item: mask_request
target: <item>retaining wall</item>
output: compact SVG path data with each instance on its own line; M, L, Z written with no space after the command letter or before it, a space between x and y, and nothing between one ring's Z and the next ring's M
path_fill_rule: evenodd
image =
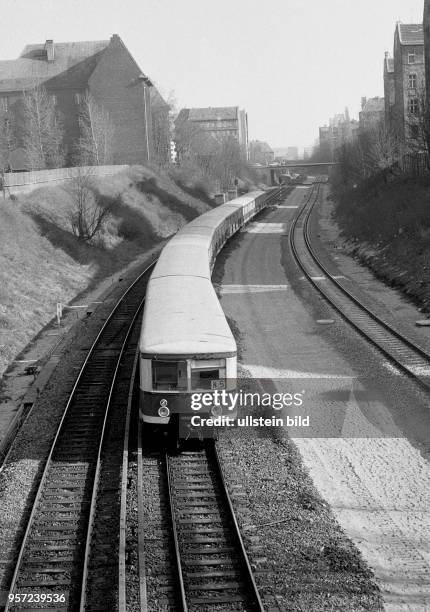
M129 167L128 165L112 165L108 166L76 167L13 173L5 173L4 177L6 198L12 194L24 193L41 186L53 185L70 180L77 175L79 171L90 171L95 176L113 175Z

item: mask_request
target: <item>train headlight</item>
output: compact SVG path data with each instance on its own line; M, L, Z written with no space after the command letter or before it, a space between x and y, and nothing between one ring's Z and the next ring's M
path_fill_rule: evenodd
M166 399L162 399L160 402L160 407L158 410L158 415L161 417L165 418L169 416L170 415L170 411L167 405L167 401Z
M217 417L222 415L222 406L220 405L214 405L213 407L212 405L211 412L212 416Z

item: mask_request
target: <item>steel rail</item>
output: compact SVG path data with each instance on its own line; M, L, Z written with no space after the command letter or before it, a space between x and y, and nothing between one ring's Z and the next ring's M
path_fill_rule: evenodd
M186 597L184 579L180 552L179 539L175 516L175 510L173 504L173 484L172 480L168 454L166 453L164 458L167 480L170 519L175 551L175 560L177 572L177 579L179 584L180 600L181 612L188 612L187 598Z
M247 605L247 609L259 612L264 612L264 608L241 534L239 525L229 493L216 446L212 440L206 440L204 446L206 464L212 469L215 476L214 494L225 510L228 523L237 556L237 560L240 564L240 570L243 574L244 583L248 586L243 596L243 603ZM183 573L183 564L181 558L181 547L177 525L177 510L175 506L175 484L173 474L174 470L171 466L171 458L165 454L165 467L167 475L168 487L169 512L171 519L171 526L174 544L177 575L179 586L180 600L179 604L183 612L187 612L189 608L188 604L187 589ZM219 605L224 602L218 601L215 596L212 602L207 602L208 606ZM212 555L217 554L216 549L207 549L207 554ZM207 502L203 501L198 506L204 507ZM221 495L215 493L217 486L219 488ZM201 591L205 591L204 584ZM202 497L208 497L207 493ZM184 554L188 553L186 549ZM196 456L201 457L198 453Z
M253 597L257 605L256 610L259 612L264 612L264 608L255 579L242 537L237 519L224 475L216 444L213 444L211 449L214 454L215 462L222 487L223 493L227 502L231 519L232 519L235 531L235 535L242 553L242 557L247 574L248 581L253 592Z
M336 298L330 295L329 291L318 282L313 279L311 273L304 263L296 243L295 235L299 221L303 219L303 236L307 254L311 257L312 261L323 274L340 293L344 297L387 333L388 337L385 339L395 338L399 343L398 349L406 348L425 362L430 369L430 355L411 340L395 329L365 305L336 279L322 262L312 246L309 231L309 221L319 196L321 182L313 186L308 198L298 215L294 219L291 225L289 236L291 250L298 265L306 277L331 306L336 310L345 321L349 324L363 337L380 351L396 366L423 386L426 390L430 389L430 374L426 376L421 376L412 370L410 365L404 363L393 355L388 348L383 347L384 340L379 342L374 338L346 313L341 304L336 302Z
M133 317L126 334L119 354L117 358L117 362L111 383L103 420L102 431L101 431L97 458L96 471L94 477L89 517L88 521L86 542L84 554L84 563L82 577L81 587L80 612L84 612L86 603L86 591L88 576L88 565L91 553L91 540L93 533L94 520L96 511L97 497L99 492L98 488L101 468L101 458L105 441L105 431L111 405L112 396L117 383L118 373L121 366L121 361L130 338L131 333L145 301L144 296ZM134 376L131 382L131 392L134 384ZM127 432L124 441L128 441L128 430Z
M137 347L135 355L127 402L126 420L123 447L123 455L121 485L120 529L118 568L118 612L126 612L127 603L126 596L126 540L127 518L127 495L128 473L128 454L130 427L132 408L133 394L135 378L138 366L139 352L139 347Z
M114 307L99 331L89 350L77 376L61 418L55 435L50 447L49 453L45 463L31 511L21 543L19 552L14 571L8 591L14 592L18 576L29 537L34 521L52 460L52 457L65 421L77 390L79 389L79 384L94 352L99 344L103 334L107 329L119 308L125 301L128 295L150 270L155 265L156 261L154 261L144 269L127 289L116 303ZM11 602L7 601L4 612L9 612Z

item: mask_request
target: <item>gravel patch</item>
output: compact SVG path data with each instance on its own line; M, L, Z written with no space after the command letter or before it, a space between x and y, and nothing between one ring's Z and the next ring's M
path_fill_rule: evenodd
M222 432L218 443L225 473L252 566L256 574L257 584L262 595L274 609L315 611L330 610L358 611L383 609L380 592L371 572L358 550L338 525L328 504L321 498L304 466L298 448L283 430L244 428L227 429ZM241 388L251 392L259 391L248 380ZM248 378L247 372L241 371L240 378ZM257 409L255 416L262 416L263 412Z

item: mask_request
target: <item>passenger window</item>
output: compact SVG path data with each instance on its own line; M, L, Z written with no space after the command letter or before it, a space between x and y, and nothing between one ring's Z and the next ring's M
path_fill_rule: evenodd
M153 361L153 388L160 390L172 390L176 389L181 390L187 390L187 371L186 362L162 361Z

